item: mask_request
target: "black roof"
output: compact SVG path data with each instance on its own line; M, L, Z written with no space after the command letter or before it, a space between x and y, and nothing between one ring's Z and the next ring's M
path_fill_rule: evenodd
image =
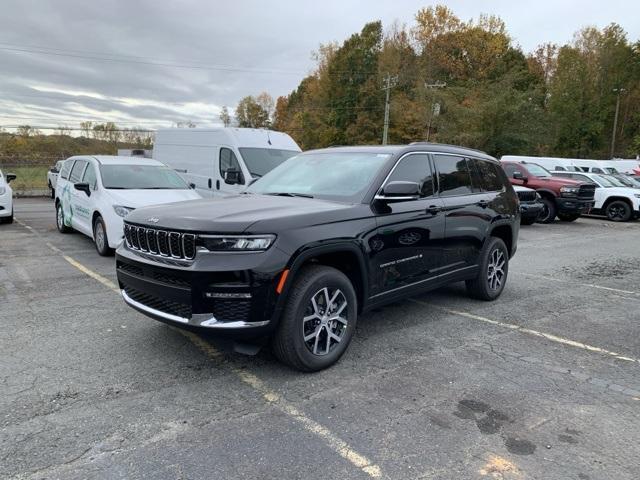
M484 159L497 161L496 159L481 151L469 148L446 144L423 142L415 142L408 145L364 146L335 146L324 149L311 150L304 153L313 152L329 151L336 152L352 152L375 153L384 153L396 155L401 155L405 153L416 151L425 151L440 153L448 153L460 155L467 155Z

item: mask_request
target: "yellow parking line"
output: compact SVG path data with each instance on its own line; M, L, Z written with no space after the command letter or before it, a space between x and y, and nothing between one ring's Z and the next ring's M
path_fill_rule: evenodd
M238 376L240 380L259 393L267 403L274 406L301 424L308 431L323 439L332 450L358 468L373 478L379 478L383 475L380 467L371 462L368 458L360 454L352 448L344 441L335 435L328 429L310 418L283 399L274 391L268 388L256 375L236 367L231 367L232 372ZM69 256L63 255L64 259L78 270L99 282L111 290L119 294L120 290L112 281L86 267ZM178 330L198 348L209 357L218 360L224 356L210 344L200 337L190 331Z
M531 335L544 338L554 342L610 356L620 360L631 362L640 363L640 359L627 356L603 348L597 347L577 341L568 339L562 337L513 324L502 322L477 315L467 312L449 309L415 299L410 299L415 303L422 305L436 308L451 314L483 322L489 324Z

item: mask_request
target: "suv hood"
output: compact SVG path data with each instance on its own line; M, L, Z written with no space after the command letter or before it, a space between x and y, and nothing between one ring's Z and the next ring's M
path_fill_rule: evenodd
M291 197L250 194L237 194L226 196L144 208L130 213L125 219L129 222L161 228L197 232L220 233L242 233L250 229L256 233L277 233L283 229L294 228L340 220L344 218L352 218L349 214L356 206L324 200L299 197Z
M114 204L136 209L148 206L198 199L202 198L195 190L187 189L180 190L178 189L160 189L156 190L150 189L140 189L122 190L112 189L107 191Z

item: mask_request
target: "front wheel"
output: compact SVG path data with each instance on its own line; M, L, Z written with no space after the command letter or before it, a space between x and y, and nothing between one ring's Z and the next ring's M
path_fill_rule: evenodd
M98 253L102 256L110 256L113 252L108 243L108 239L104 222L101 216L98 216L95 220L93 225L94 239L95 246Z
M489 301L493 300L499 297L503 290L506 284L508 273L509 253L505 243L499 238L491 236L481 255L478 274L476 278L471 280L466 280L466 286L469 296L478 299Z
M548 224L553 222L556 216L557 209L554 200L549 198L543 197L541 201L543 205L543 208L536 222Z
M59 233L67 233L72 230L68 227L67 227L65 223L63 207L60 201L56 206L56 223Z
M558 213L558 217L561 221L568 222L572 222L576 220L580 217L580 214L564 214L560 213L559 215Z
M613 201L606 207L605 212L607 217L610 221L619 222L625 222L631 220L632 211L630 205L623 201Z
M287 301L276 333L273 339L273 351L280 361L298 370L308 372L317 371L333 365L345 352L355 331L357 316L357 298L350 280L340 271L329 266L316 265L304 267L296 276L295 281L290 288Z
M537 220L537 218L535 217L524 217L522 218L521 219L521 225L525 225L526 226L534 224Z

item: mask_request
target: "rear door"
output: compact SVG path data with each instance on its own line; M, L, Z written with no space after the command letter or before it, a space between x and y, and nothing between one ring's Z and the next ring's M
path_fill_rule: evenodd
M437 171L440 195L444 205L445 215L445 243L442 269L443 273L452 273L473 268L477 263L488 230L493 217L492 205L497 193L485 191L480 179L481 171L485 174L489 174L476 161L465 157L447 154L433 154L434 161ZM471 177L476 177L475 185ZM496 175L497 171L491 174Z
M372 252L372 261L376 283L371 292L374 296L400 291L413 285L421 285L438 275L441 263L439 254L444 236L444 218L441 201L435 192L433 168L429 155L425 153L409 153L399 160L383 185L393 181L407 181L416 182L421 185L421 194L419 199L392 203L376 204L378 229L376 235L368 241Z

